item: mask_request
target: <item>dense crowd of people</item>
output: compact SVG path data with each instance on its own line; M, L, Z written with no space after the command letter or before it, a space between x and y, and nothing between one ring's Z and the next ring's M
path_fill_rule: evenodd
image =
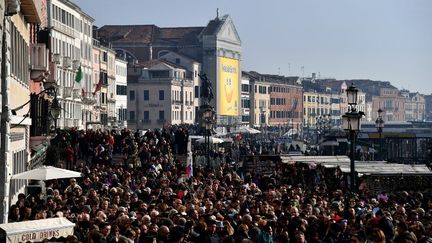
M331 188L321 183L301 183L294 178L299 174L278 170L268 177L258 177L249 173L240 175L231 163L220 163L215 169L203 166L195 167L193 175L188 172L186 161L176 158L176 153L187 153L188 130L179 126L147 132L88 130L84 131L76 130L60 131L53 140L51 154L47 161L55 165L82 172L83 178L46 181L46 195L20 195L18 200L10 208L9 222L15 222L56 217L65 217L76 224L74 234L63 240L69 242L195 242L199 243L228 242L240 243L255 242L332 242L432 242L432 202L431 195L415 191L383 192L377 195L351 193L342 188ZM242 154L260 153L258 146L241 143Z

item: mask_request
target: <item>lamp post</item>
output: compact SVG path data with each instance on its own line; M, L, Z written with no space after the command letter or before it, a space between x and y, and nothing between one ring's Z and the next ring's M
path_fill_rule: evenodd
M319 141L320 127L321 117L319 116L320 117L316 117L316 145L320 144L319 143Z
M211 131L213 127L213 121L214 123L213 115L214 117L214 112L211 106L209 106L204 110L203 115L203 121L205 129L205 135L206 153L206 164L207 168L210 168L210 139Z
M358 90L353 84L346 90L347 94L347 99L349 107L348 111L342 117L342 128L346 131L348 138L350 142L350 176L351 181L350 185L351 187L351 191L356 191L356 184L355 161L355 142L357 135L360 130L361 123L359 122L364 114L362 111L357 111L357 96Z
M379 134L379 144L378 159L381 160L383 158L381 154L383 152L382 147L383 143L382 142L382 134L385 122L384 121L382 117L383 110L381 108L376 112L378 112L378 116L375 122L377 130Z
M56 92L55 95L51 105L50 110L51 115L54 120L54 126L56 132L57 130L57 119L59 118L61 110L61 107L57 98Z
M289 119L289 131L291 131L291 141L295 140L294 139L294 129L293 120L291 119Z

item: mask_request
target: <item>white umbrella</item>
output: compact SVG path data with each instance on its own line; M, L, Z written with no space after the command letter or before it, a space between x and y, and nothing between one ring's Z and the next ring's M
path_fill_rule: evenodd
M211 137L210 137L210 143L215 144L222 143L225 141L219 138ZM205 138L201 138L196 141L199 143L204 143L206 142L206 138L204 137Z
M241 127L237 130L231 133L238 133L253 134L258 134L262 132L256 129L245 126L243 127Z
M66 178L71 178L80 177L83 175L79 172L73 171L59 168L51 166L43 166L38 168L28 171L13 175L10 179L17 179L38 180L48 180Z

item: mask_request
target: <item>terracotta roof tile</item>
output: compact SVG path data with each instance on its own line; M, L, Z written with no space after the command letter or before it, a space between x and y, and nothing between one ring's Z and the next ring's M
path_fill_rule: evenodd
M178 42L182 42L191 43L191 39L197 42L197 37L204 27L185 27L165 28L161 28L154 25L105 25L98 30L99 37L109 42L134 43L139 43L148 44L153 43L158 40L163 41Z

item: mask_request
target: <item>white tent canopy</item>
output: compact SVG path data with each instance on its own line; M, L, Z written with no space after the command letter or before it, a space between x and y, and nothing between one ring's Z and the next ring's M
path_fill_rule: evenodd
M12 176L11 179L17 179L38 180L48 180L66 178L71 178L80 177L82 176L80 172L73 171L59 168L51 166L43 166L32 170L23 172Z
M223 141L225 140L218 138L214 137L210 137L210 140L209 140L211 144L216 144L225 142ZM205 138L201 138L197 140L195 140L199 143L204 143L206 142L206 138L204 137Z
M243 126L241 127L237 130L231 133L237 133L254 134L259 134L262 132L258 130L250 127L248 126Z
M355 161L355 171L361 175L428 175L432 176L432 172L426 165L422 164L415 164L417 165L408 164L388 163L384 161ZM312 165L320 165L326 168L335 168L339 167L343 173L350 173L350 158L347 156L285 156L281 155L282 162L291 164L298 163L302 163Z
M51 218L49 219L37 220L18 222L14 223L0 224L0 242L40 242L45 239L65 237L73 235L74 231L75 224L71 222L65 218Z

